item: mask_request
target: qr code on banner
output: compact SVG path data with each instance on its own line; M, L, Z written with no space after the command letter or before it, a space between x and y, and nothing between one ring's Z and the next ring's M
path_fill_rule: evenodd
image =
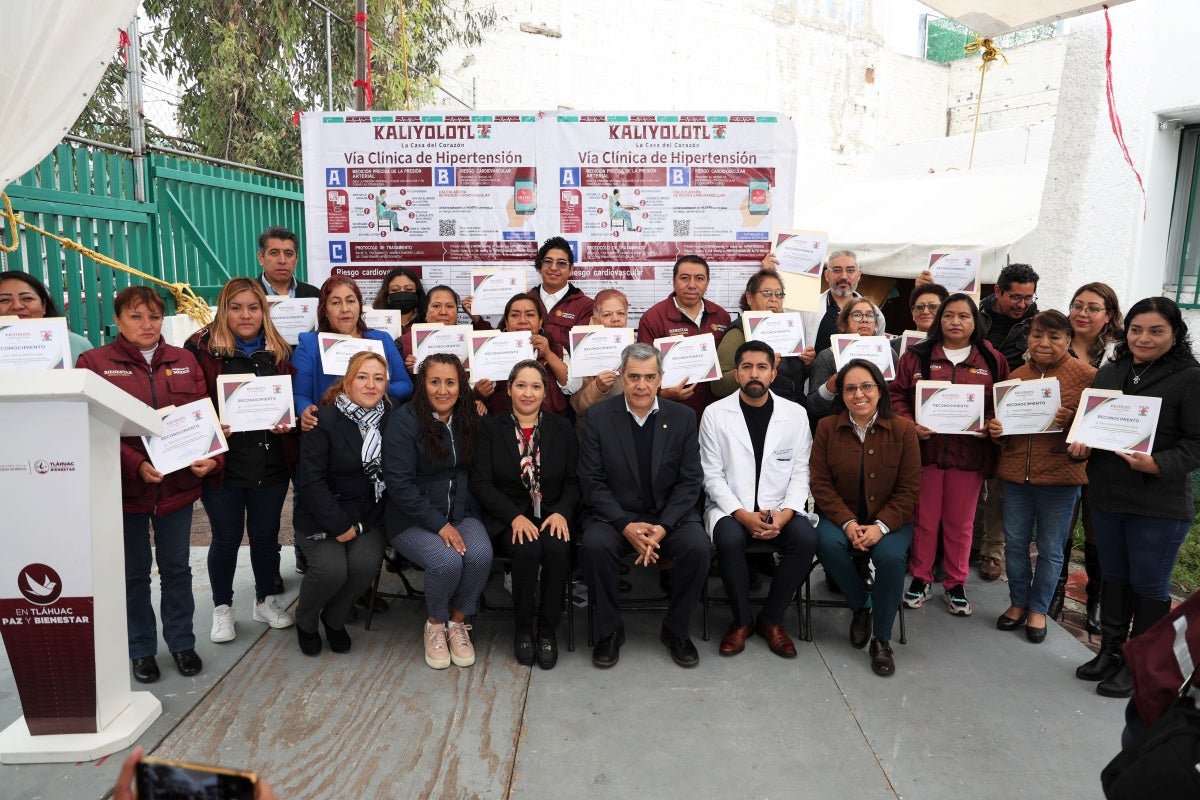
M457 235L457 229L456 220L450 219L439 220L439 235L443 237L453 236Z
M678 219L673 221L673 235L676 237L685 237L691 235L691 221L687 219Z

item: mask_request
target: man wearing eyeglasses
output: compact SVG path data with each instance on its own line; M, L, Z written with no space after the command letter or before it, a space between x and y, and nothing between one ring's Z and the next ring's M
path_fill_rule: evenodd
M829 289L819 296L818 311L801 311L805 334L805 343L819 353L829 347L831 336L838 333L837 324L838 316L846 303L861 296L856 292L862 273L859 267L856 254L850 250L842 249L829 254L823 274ZM883 335L886 327L886 321L882 312L877 306L875 335ZM764 269L778 270L779 262L775 254L769 254L761 261Z
M1011 370L1023 365L1031 319L1038 313L1036 292L1039 276L1029 264L1014 263L1002 268L994 288L994 294L983 299L980 305L985 337L1006 359ZM979 555L978 567L981 578L988 581L996 580L1002 575L1005 556L1005 542L1003 534L1003 482L993 476L985 481L979 497L975 518L972 557Z
M543 282L529 291L536 303L543 322L544 335L565 352L569 352L568 342L570 329L577 324L587 324L591 317L593 309L593 301L577 287L569 282L573 269L574 256L569 244L562 236L554 236L546 240L539 248L534 265Z

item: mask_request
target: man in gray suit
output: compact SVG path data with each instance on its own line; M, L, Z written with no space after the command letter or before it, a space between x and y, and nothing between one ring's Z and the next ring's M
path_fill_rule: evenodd
M619 371L624 393L593 406L585 413L578 472L585 508L581 553L582 566L595 612L597 641L592 658L597 668L616 665L624 636L618 605L618 563L623 554L637 552L636 565L649 566L665 556L673 561L669 608L660 636L677 665L694 667L700 659L689 634L690 616L707 577L711 556L711 544L703 529L697 509L703 482L695 414L688 406L658 397L662 374L661 355L652 345L637 343L624 348Z

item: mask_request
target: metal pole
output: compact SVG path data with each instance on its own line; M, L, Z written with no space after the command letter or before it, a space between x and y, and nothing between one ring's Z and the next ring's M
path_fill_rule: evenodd
M331 26L331 17L330 12L326 9L325 20L326 52L327 68L327 88L326 111L334 111L333 88L332 61Z
M144 157L146 144L145 135L140 55L140 39L136 15L129 24L128 33L129 43L127 55L127 87L126 87L131 148L133 154L134 182L134 197L137 202L144 202L146 198Z
M365 83L367 79L367 65L366 24L367 0L356 0L355 35L356 74L355 99L355 109L361 111L366 109L366 100ZM358 20L364 20L361 24Z

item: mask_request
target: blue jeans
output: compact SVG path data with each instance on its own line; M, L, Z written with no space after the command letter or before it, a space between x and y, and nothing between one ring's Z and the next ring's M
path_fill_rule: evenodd
M192 627L194 608L189 552L192 508L190 504L163 517L127 512L123 514L126 585L127 631L130 660L157 654L157 624L151 600L150 579L152 564L150 527L153 523L155 552L161 583L160 611L163 622L163 636L171 653L195 648L195 640Z
M1069 533L1075 504L1080 496L1080 486L1044 486L1006 482L1003 488L1003 529L1005 541L1005 556L1011 606L1040 614L1046 613L1060 575L1064 556L1064 542ZM1037 556L1036 572L1031 562L1030 549L1036 524Z
M1162 600L1169 598L1170 576L1179 550L1188 533L1190 521L1160 518L1134 514L1112 514L1101 511L1093 505L1092 514L1104 582L1130 586L1135 593L1148 598Z
M208 554L208 565L214 606L231 605L233 598L233 584L239 548L245 531L249 539L250 559L255 581L256 600L261 601L273 592L280 561L278 541L281 513L289 483L283 482L275 485L241 488L223 488L203 487L201 498L211 525L212 538Z
M906 524L885 535L868 551L875 568L875 576L872 594L868 595L866 588L852 561L853 549L843 530L828 518L820 515L817 527L818 545L818 556L827 574L832 576L838 584L850 609L856 612L869 604L872 608L873 637L882 642L890 642L894 620L899 610L904 585L907 557L914 533L913 524Z

